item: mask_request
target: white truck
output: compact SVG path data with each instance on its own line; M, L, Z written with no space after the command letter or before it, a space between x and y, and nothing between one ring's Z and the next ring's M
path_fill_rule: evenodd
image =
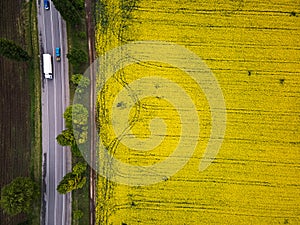
M43 54L43 71L45 78L49 79L53 79L52 70L52 58L50 54Z

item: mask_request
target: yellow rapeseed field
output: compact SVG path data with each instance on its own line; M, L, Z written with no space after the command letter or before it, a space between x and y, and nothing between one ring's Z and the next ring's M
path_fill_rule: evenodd
M199 118L199 133L196 138L198 142L194 152L186 165L174 175L155 184L132 186L108 180L98 175L96 220L98 224L128 225L143 224L157 224L161 225L178 224L300 224L300 129L300 0L210 0L99 0L97 8L97 19L96 46L99 57L116 47L135 41L162 41L174 43L184 47L199 56L215 76L223 93L226 106L226 131L223 143L213 163L205 170L200 172L198 168L210 138L212 124L211 109L204 92L188 73L165 62L141 62L130 65L120 70L108 80L98 97L99 106L100 137L112 156L125 163L135 166L150 166L166 160L172 153L181 140L182 130L181 115L171 101L186 102L182 99L167 99L156 96L149 96L139 100L134 105L126 105L118 95L124 93L137 80L143 80L145 87L153 85L153 79L159 77L173 82L190 97ZM124 119L128 122L131 136L124 134L122 138L146 141L153 133L158 137L163 136L160 144L147 151L139 151L123 143L114 127L113 111L115 103L120 108L128 108L128 118ZM152 123L155 118L159 118L165 123ZM170 95L176 95L177 90L170 90ZM195 134L191 129L190 138ZM191 126L198 121L190 121ZM182 57L178 54L171 57Z

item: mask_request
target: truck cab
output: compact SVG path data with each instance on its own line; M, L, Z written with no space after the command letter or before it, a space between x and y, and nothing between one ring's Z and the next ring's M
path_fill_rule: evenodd
M61 60L61 56L60 49L58 46L55 50L56 56L56 61L60 61Z

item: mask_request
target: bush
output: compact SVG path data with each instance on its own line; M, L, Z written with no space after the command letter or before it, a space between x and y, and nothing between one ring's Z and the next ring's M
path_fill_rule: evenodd
M83 162L80 162L78 163L74 166L72 170L74 174L79 175L84 174L87 168L87 164Z
M81 210L77 210L73 212L73 218L74 220L78 220L82 218L83 216L83 212Z
M30 58L27 52L20 47L21 46L16 45L13 41L1 38L0 41L0 55L1 55L8 58L19 61L28 61Z
M83 105L79 104L75 104L73 105L68 107L64 113L64 117L66 122L66 126L70 129L72 129L75 138L78 144L82 144L86 142L88 137L88 116L89 114L87 110ZM73 118L73 114L75 115Z
M71 150L73 158L74 157L82 157L82 153L81 153L79 148L78 148L77 144L75 144L71 146Z
M80 87L84 88L88 87L88 86L90 82L89 78L86 77L81 74L76 74L72 75L71 79L72 83L76 86L80 85Z
M80 157L82 156L80 151L78 148L77 144L83 144L87 142L88 134L88 111L83 105L79 104L75 104L66 108L66 109L63 116L64 116L65 122L67 129L62 131L62 133L57 136L56 139L58 143L62 146L71 146L71 149L73 156ZM73 114L75 115L73 118Z
M82 31L80 32L78 32L77 35L79 38L85 40L86 38L86 32Z
M87 126L88 118L88 111L83 105L79 104L75 104L66 108L66 109L63 116L64 116L66 127L70 129L77 128L80 126ZM74 117L73 119L73 115L74 113Z
M70 63L74 65L74 66L78 66L82 64L83 63L89 62L88 61L88 56L86 52L80 49L74 48L73 48L70 53L67 54L67 58L69 59Z
M83 0L70 0L70 1L75 8L79 11L83 11L85 6L85 1Z
M73 5L72 1L68 0L52 0L53 4L54 4L56 9L60 12L62 16L66 21L72 25L75 25L80 23L81 19L81 14L79 10Z
M31 225L32 223L32 221L28 220L25 221L18 224L19 225Z

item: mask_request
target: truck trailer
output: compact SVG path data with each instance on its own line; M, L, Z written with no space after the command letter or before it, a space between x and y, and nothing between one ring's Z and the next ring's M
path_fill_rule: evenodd
M45 78L49 79L53 79L52 70L52 58L50 54L43 54L43 71Z

